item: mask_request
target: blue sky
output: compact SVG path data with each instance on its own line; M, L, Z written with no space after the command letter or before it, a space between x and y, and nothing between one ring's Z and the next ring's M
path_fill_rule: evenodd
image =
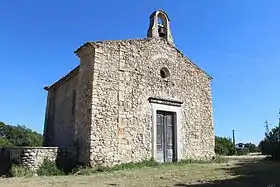
M167 12L171 20L171 26L173 37L177 47L188 57L214 77L212 85L215 131L216 135L225 136L232 136L232 129L236 130L236 141L250 141L256 143L263 137L265 120L272 124L277 124L278 110L280 108L279 81L280 58L279 47L280 42L279 1L237 0L233 1L227 0L186 0L182 1L152 0L133 1L123 0L92 1L88 0L72 1L60 1L14 0L14 1L0 1L0 63L1 67L0 82L1 89L0 94L0 120L9 124L23 124L37 131L42 133L47 93L42 88L54 82L79 64L79 60L72 52L86 41L99 40L140 38L145 37L149 22L149 15L156 9L162 8Z

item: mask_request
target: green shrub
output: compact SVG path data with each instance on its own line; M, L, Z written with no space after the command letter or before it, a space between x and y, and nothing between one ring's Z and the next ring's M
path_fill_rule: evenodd
M230 138L220 137L216 136L215 139L215 153L219 155L234 155L235 153L235 146L231 140Z
M99 166L93 169L93 172L107 172L120 170L133 169L137 169L147 167L153 167L159 165L159 163L158 163L152 159L148 159L150 160L144 160L140 162L134 162L124 163L110 167Z
M41 164L37 170L37 174L40 176L53 176L64 175L64 172L59 169L58 168L55 161L47 160L49 159L44 159L43 163Z
M135 162L125 163L118 165L115 166L109 169L110 170L116 170L133 169L138 168L149 167L153 167L159 165L159 163L158 163L152 159L148 159L150 160L144 160L140 162ZM101 168L101 170L103 169L108 170L108 167L107 169L105 168Z
M247 155L249 152L250 151L246 148L242 149L240 149L236 150L236 155Z
M33 176L34 173L28 169L22 166L16 165L12 165L10 171L10 173L12 177L16 177Z
M264 140L261 141L259 147L262 153L262 154L266 155L270 155L271 156L273 160L280 160L280 127L278 126L274 128L265 136Z
M249 149L248 150L248 153L254 153L259 152L259 149L255 144L251 143L247 143L245 144L245 148Z

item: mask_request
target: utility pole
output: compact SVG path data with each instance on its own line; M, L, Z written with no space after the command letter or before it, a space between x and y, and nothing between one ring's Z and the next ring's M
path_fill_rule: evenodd
M267 135L269 134L269 127L267 119L265 122L266 133L265 131L266 136Z
M280 140L280 110L279 108L279 112L278 115L279 113L278 124L278 143Z
M278 125L280 128L280 108L279 110L279 114Z
M233 139L233 143L235 147L235 130L232 130Z
M233 140L233 145L234 155L236 153L236 149L235 140L235 130L233 128L232 132Z

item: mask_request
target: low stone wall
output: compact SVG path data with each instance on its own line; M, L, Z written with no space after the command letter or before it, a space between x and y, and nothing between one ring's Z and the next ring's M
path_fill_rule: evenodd
M77 151L76 148L72 147L59 148L57 147L18 147L14 148L1 148L0 157L0 173L5 173L10 168L12 164L16 164L21 165L31 170L35 170L43 163L44 159L48 159L56 162L61 165L70 164L75 164L77 155Z

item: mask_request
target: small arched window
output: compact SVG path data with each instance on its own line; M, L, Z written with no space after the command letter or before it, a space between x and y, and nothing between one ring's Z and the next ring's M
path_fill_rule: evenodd
M161 78L166 78L170 77L170 73L168 69L166 67L162 67L164 68L161 68L160 73Z

